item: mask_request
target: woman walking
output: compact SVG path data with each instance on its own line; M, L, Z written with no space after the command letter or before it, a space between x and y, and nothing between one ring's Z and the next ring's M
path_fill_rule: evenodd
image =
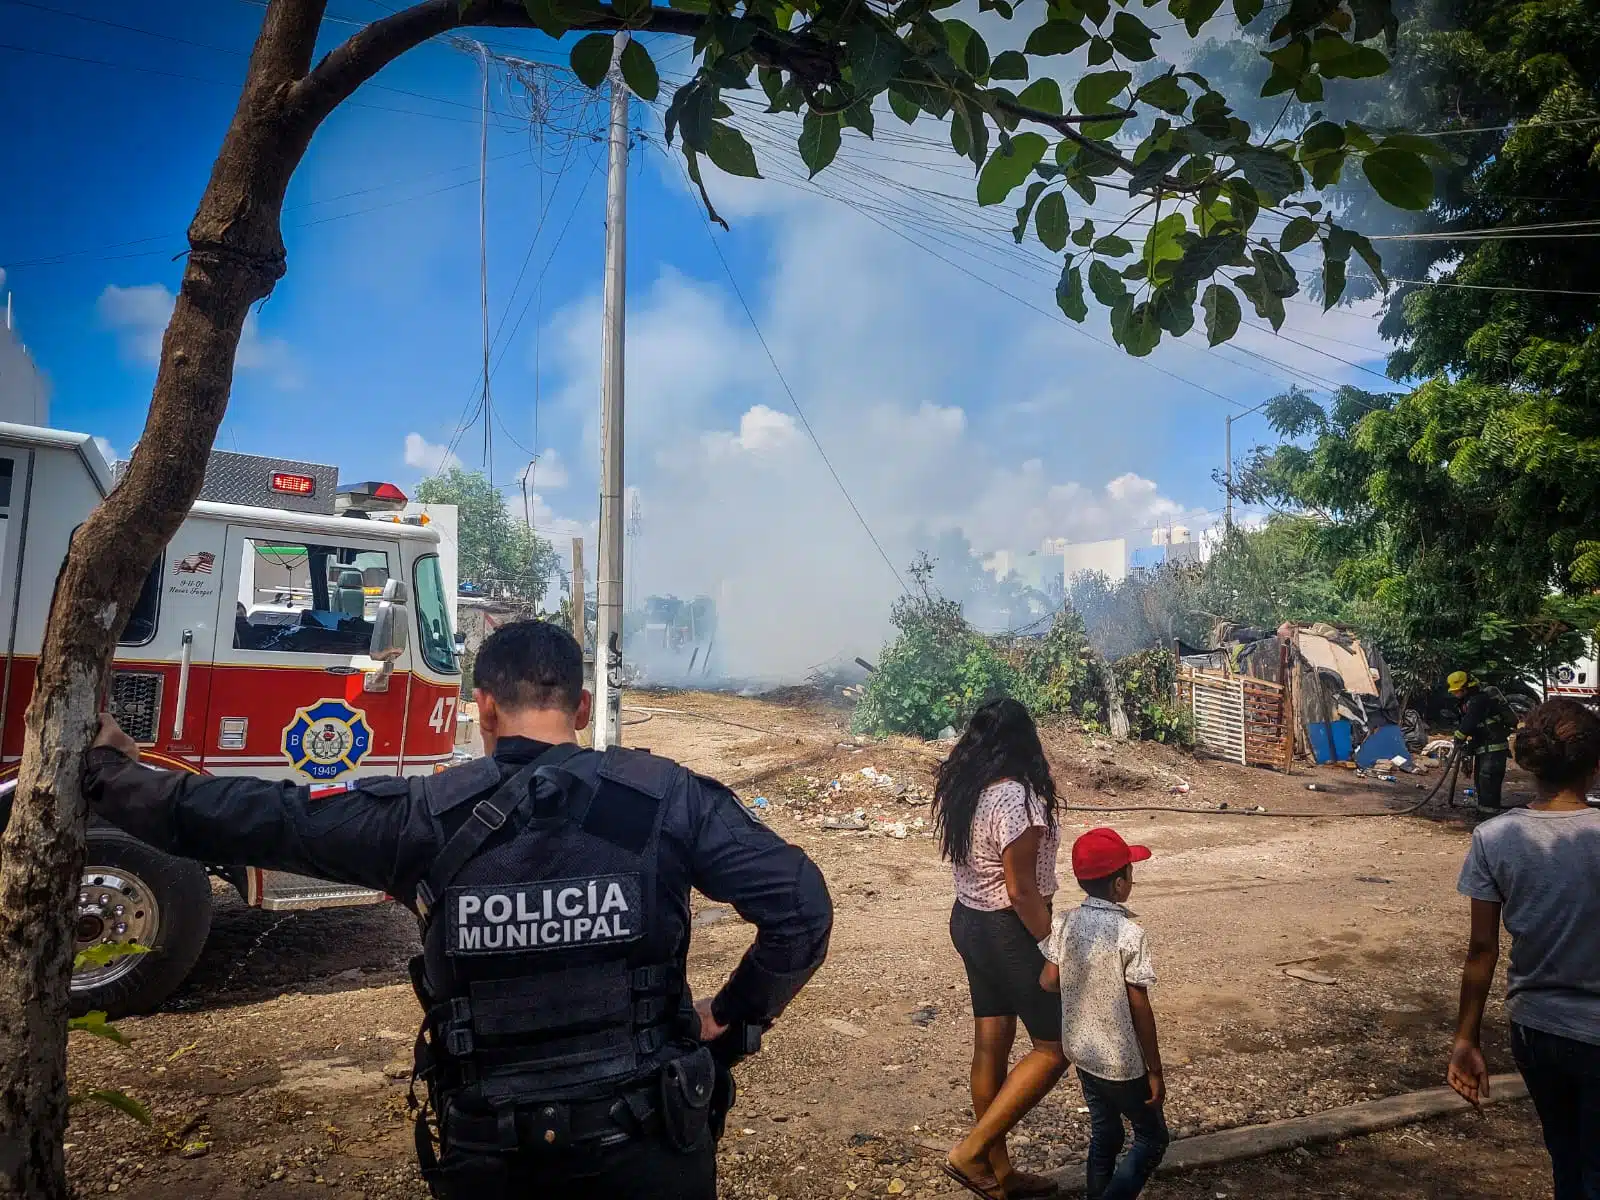
M1585 800L1600 768L1600 717L1573 700L1559 698L1536 707L1514 736L1515 761L1534 775L1539 797L1526 808L1509 810L1476 828L1457 889L1471 899L1471 935L1462 981L1458 1027L1447 1074L1449 1085L1475 1105L1487 1096L1489 1075L1481 1047L1481 1022L1498 959L1501 922L1511 937L1506 1002L1513 1056L1538 1112L1553 1168L1555 1200L1600 1200L1600 921L1600 815Z
M1038 944L1050 936L1059 834L1055 820L1056 791L1032 717L1020 702L1006 697L981 706L937 775L933 812L942 854L952 865L957 895L950 921L951 938L966 968L976 1022L970 1091L977 1125L950 1153L944 1172L975 1194L997 1200L1052 1195L1056 1188L1050 1180L1012 1168L1005 1144L1006 1134L1050 1091L1068 1066L1061 1044L1061 1011L1058 998L1039 986L1044 959ZM1033 1046L1008 1074L1007 1068L1020 1017Z

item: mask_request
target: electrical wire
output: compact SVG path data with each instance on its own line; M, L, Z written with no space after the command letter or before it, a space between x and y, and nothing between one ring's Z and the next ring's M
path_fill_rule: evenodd
M704 211L699 211L708 239L749 322L779 382L829 473L862 528L903 591L911 594L903 578L859 508L822 445L794 391L786 379L764 334L717 241ZM679 159L667 154L664 147L657 146L683 173L686 187L693 184Z

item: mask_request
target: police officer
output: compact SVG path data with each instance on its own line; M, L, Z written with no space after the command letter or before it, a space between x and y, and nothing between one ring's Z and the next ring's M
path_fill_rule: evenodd
M1447 688L1460 705L1458 724L1454 737L1458 753L1473 756L1477 812L1483 816L1493 816L1501 811L1502 789L1508 760L1509 738L1517 724L1517 716L1498 688L1483 686L1467 672L1458 670L1448 675Z
M578 643L555 623L528 621L503 626L483 642L473 670L486 757L426 778L366 778L329 794L287 781L203 777L136 766L137 748L108 716L88 757L84 788L95 813L166 852L214 863L245 863L383 890L420 915L423 952L412 963L412 979L425 1012L415 1069L429 1096L416 1128L419 1163L434 1195L445 1200L582 1197L706 1200L715 1196L715 1141L733 1095L729 1065L749 1050L824 960L833 918L823 877L806 855L753 818L728 788L642 750L581 750L575 736L591 714ZM755 942L715 996L694 1001L685 978L691 887L734 908L757 929Z

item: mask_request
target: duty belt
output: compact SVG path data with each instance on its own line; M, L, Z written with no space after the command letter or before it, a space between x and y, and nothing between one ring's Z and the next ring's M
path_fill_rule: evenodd
M470 1154L493 1154L544 1148L556 1149L587 1144L609 1144L655 1133L661 1127L660 1090L657 1074L650 1075L648 1083L613 1098L590 1101L544 1101L502 1109L492 1114L471 1114L452 1107L441 1122L447 1148Z

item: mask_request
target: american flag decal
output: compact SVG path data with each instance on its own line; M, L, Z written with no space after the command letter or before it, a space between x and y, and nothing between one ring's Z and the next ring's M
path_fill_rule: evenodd
M216 556L210 552L199 552L174 561L174 574L212 574Z

